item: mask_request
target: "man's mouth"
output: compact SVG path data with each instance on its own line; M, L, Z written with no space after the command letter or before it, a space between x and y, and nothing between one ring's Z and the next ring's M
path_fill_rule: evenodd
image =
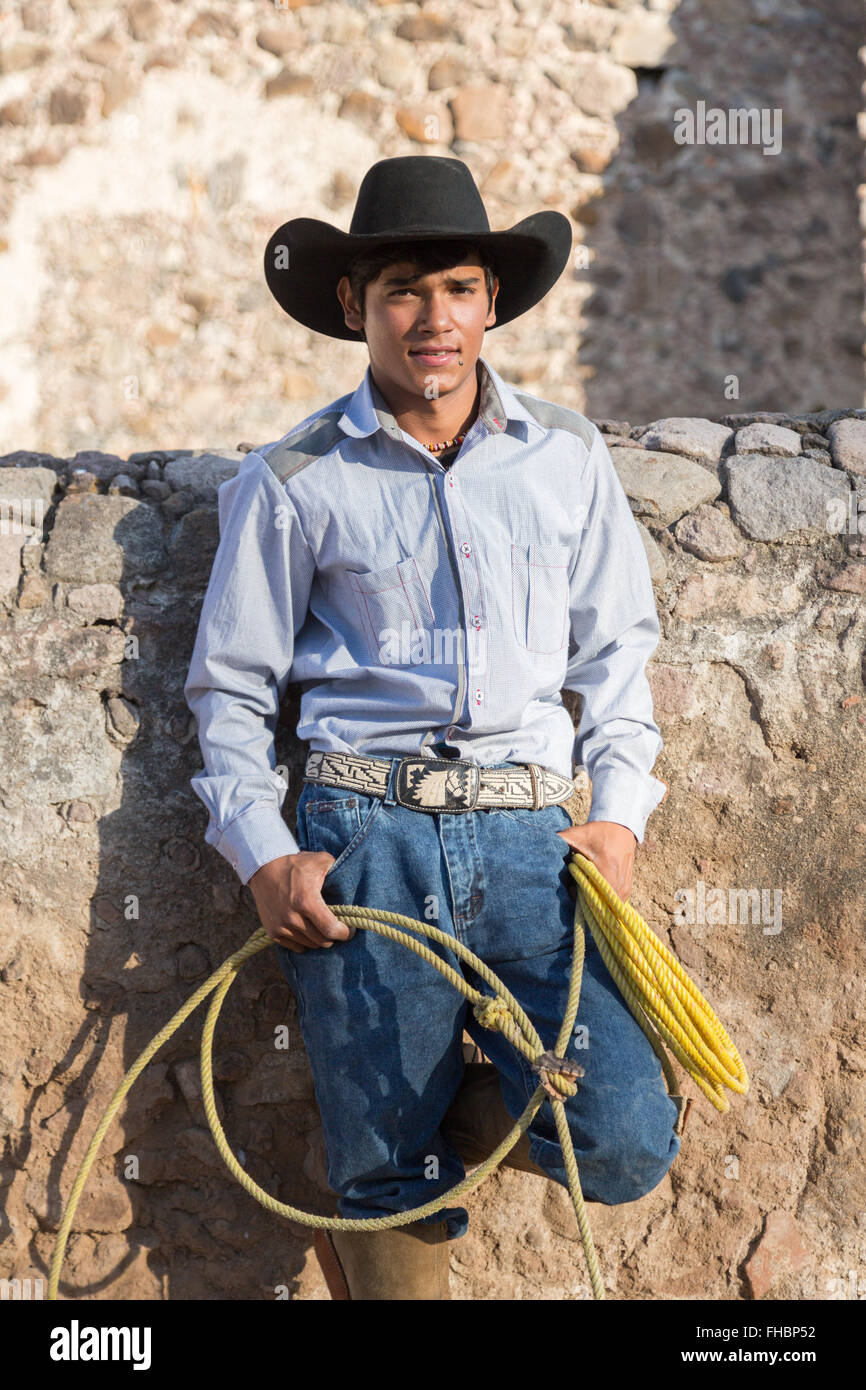
M458 349L454 348L440 348L426 347L421 349L410 350L410 355L416 356L425 363L441 363L449 361L456 356Z

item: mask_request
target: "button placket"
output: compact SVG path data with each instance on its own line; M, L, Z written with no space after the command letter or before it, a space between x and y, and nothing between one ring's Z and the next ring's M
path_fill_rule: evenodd
M465 539L457 545L462 562L462 576L465 611L467 615L466 647L467 651L467 675L475 674L475 681L469 686L469 703L478 711L485 700L485 683L479 671L486 672L486 662L481 659L485 648L486 632L484 622L484 605L477 560L472 543ZM465 514L456 520L452 513L452 526L455 532L468 529ZM455 504L459 501L459 491L454 492L451 499Z

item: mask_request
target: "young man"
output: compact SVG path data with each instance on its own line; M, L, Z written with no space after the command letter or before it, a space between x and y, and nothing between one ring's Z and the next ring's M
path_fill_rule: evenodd
M661 745L644 668L660 636L648 564L635 521L599 430L583 415L512 389L480 355L485 330L514 318L542 298L568 263L572 232L561 213L543 211L494 234L469 169L456 159L422 156L379 161L363 179L349 234L312 219L294 219L275 231L264 254L267 283L285 311L317 332L366 342L370 364L359 387L251 454L219 492L220 538L184 692L196 718L205 768L191 783L211 813L206 835L248 884L296 999L324 1129L330 1182L342 1216L369 1218L414 1209L450 1188L505 1135L536 1089L537 1076L500 1034L480 1029L462 996L420 957L372 932L347 928L327 904L356 903L435 922L493 968L532 1018L546 1048L553 1048L566 1004L573 944L573 885L565 864L573 847L592 859L624 900L631 891L634 850L665 787L650 772ZM633 1201L659 1184L679 1150L678 1107L667 1094L658 1060L587 934L578 1026L566 1055L585 1069L567 1110L585 1198L610 1204ZM448 1298L447 1241L466 1233L468 1213L455 1205L394 1231L317 1233L315 1245L334 1298ZM280 701L290 680L304 683L298 737L310 743L294 838L280 812L287 785L276 773L273 738ZM512 1165L567 1184L552 1116L545 1104L509 1158ZM578 763L591 774L592 803L587 824L574 826L565 807ZM461 1044L464 1026L492 1061L466 1078ZM452 951L427 943L487 994L489 988ZM560 697L562 687L582 693L577 733Z

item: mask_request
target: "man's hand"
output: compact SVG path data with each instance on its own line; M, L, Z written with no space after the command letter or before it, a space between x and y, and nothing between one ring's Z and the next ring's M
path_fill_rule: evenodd
M329 853L303 851L295 854L282 856L260 867L248 881L264 929L274 942L300 954L306 950L331 946L337 942L351 939L358 928L342 921L331 912L321 895L321 888L328 870L335 860Z
M621 899L627 902L631 892L635 851L638 842L633 832L628 828L618 823L599 820L568 828L557 832L568 844L591 860ZM572 898L576 896L576 887L572 878L569 885Z

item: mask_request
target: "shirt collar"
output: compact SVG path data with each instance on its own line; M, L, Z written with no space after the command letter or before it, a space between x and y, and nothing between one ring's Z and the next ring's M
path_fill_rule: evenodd
M401 438L401 431L387 403L375 384L368 364L364 377L337 423L342 432L356 438L368 436L381 428L394 438ZM492 434L505 431L510 420L521 420L543 432L543 428L520 402L510 387L485 359L478 357L481 391L479 405L479 416Z

